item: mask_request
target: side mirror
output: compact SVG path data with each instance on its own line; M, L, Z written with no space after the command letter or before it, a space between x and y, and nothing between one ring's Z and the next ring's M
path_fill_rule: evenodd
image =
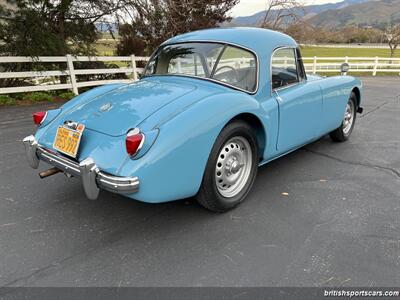
M343 63L340 67L341 73L342 75L346 75L350 68L349 64L347 63Z

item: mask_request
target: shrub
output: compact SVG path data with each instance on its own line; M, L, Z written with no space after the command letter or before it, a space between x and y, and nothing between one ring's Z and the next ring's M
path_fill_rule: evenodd
M73 98L74 96L75 98L75 94L71 92L64 92L62 93L61 93L57 96L60 98L64 100L69 100Z
M49 95L48 93L42 92L31 92L33 93L28 93L23 95L22 100L26 100L32 102L40 102L44 101L51 102L53 101L53 96Z
M20 93L16 93L8 95L0 95L0 105L15 105L22 102L22 103L27 102L33 103L46 102L52 102L56 100L63 100L67 101L75 97L74 93L67 91L50 91L46 92L38 92Z
M16 104L16 100L6 95L0 95L0 105L14 105Z

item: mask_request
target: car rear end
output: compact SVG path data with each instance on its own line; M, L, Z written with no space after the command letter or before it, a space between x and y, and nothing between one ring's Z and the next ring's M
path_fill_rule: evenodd
M131 194L138 191L140 183L137 177L117 175L125 160L137 153L143 145L145 138L144 134L137 130L132 130L124 137L114 137L86 128L82 128L82 124L75 124L70 122L62 124L53 124L46 128L39 128L37 134L26 137L23 141L25 146L26 154L29 164L34 169L38 168L40 160L50 164L52 168L39 174L43 178L59 172L63 172L68 176L81 177L85 193L89 199L97 199L100 188L106 190L116 193L123 194Z

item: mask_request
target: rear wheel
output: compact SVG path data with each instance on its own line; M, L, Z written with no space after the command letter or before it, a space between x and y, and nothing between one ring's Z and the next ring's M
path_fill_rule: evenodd
M330 133L330 136L333 141L338 142L343 142L349 139L350 136L354 128L355 123L356 119L357 107L356 97L354 93L352 93L348 101L341 126L335 130Z
M258 147L256 138L250 125L243 121L238 120L230 123L222 130L215 143L210 154L204 174L201 187L196 197L198 202L207 209L217 212L224 212L234 207L243 201L252 187L256 176L258 165Z

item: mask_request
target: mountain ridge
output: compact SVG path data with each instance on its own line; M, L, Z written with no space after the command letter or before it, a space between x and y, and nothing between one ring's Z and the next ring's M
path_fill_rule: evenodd
M341 27L348 25L361 26L381 27L391 22L396 23L400 22L400 1L396 0L371 0L367 2L349 6L341 9L324 11L308 20L310 23L316 26L322 26L330 28Z
M400 0L346 0L336 3L331 3L316 5L309 5L298 11L298 13L303 19L308 21L312 25L331 28L338 27L342 27L348 25L379 27L391 20L394 22L400 22ZM231 21L231 25L236 26L259 26L265 15L265 11L261 11L249 16L240 16L235 18Z

